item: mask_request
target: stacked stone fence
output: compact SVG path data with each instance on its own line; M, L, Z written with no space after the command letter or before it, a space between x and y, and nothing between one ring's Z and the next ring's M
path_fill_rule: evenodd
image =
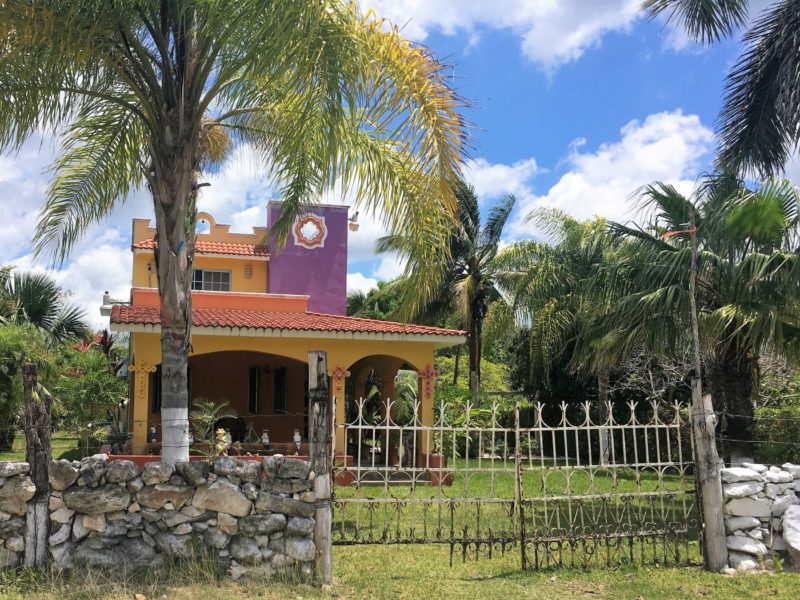
M149 462L141 469L130 460L112 460L100 453L76 462L64 460L50 462L48 471L51 490L49 498L50 530L48 542L51 564L58 568L97 567L130 571L155 565L167 558L190 559L202 549L212 553L234 579L244 576L269 577L280 573L313 577L316 551L313 539L316 496L312 490L314 475L307 461L275 455L257 461L220 457L213 461L192 461L172 466L159 462ZM0 568L15 568L23 563L26 547L26 511L36 489L29 476L29 464L21 462L0 462Z
M793 565L800 568L800 476L800 466L788 463L778 467L744 462L741 466L722 469L721 476L725 502L724 511L730 567L743 571L755 569L766 559L775 556L788 556Z

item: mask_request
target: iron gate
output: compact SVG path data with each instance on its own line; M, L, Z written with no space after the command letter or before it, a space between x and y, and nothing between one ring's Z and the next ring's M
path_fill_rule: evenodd
M588 403L550 407L539 404L526 408L519 398L501 398L488 410L439 404L432 425L422 425L419 403L357 400L346 423L334 422L334 499L333 544L449 544L451 565L455 556L464 560L518 551L523 568L614 566L624 564L684 564L700 562L699 523L693 473L690 428L683 407L677 404L609 405L602 410Z

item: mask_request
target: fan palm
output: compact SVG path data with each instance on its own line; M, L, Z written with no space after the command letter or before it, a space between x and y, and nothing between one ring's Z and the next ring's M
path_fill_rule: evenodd
M425 299L434 291L447 250L442 241L456 203L450 188L464 157L463 103L448 85L446 74L430 52L403 39L397 30L345 0L113 0L40 1L6 0L0 4L0 150L15 149L41 128L55 131L62 142L33 246L63 260L88 224L101 219L135 190L146 187L152 197L157 227L156 260L162 319L161 323L164 461L188 459L187 359L191 328L191 277L194 254L196 204L204 173L224 158L231 143L246 143L261 158L279 185L284 207L272 234L281 245L293 220L335 183L354 192L355 201L381 213L388 227L408 231L409 244L403 249L418 297Z
M720 118L719 131L721 139L721 163L771 175L781 170L800 142L800 0L779 0L764 10L744 35L745 50L728 74L725 98ZM644 0L643 6L652 15L666 14L670 19L681 23L692 37L706 44L731 35L737 28L747 23L750 1L746 0Z
M515 203L515 196L509 195L491 209L482 228L478 200L473 187L460 180L453 186L458 205L458 217L446 239L449 243L449 253L443 265L443 275L434 291L421 301L414 288L419 282L409 278L398 280L396 288L400 290L400 314L408 319L425 318L431 319L453 312L457 313L460 324L468 333L468 345L470 384L473 405L477 406L479 399L482 343L482 325L491 301L501 298L495 286L495 263L504 227ZM407 234L384 236L375 245L379 253L403 252L412 242Z
M65 293L52 278L45 274L39 273L14 272L4 270L0 279L0 318L5 322L20 325L32 325L40 330L51 344L56 344L85 335L88 330L84 312L79 308L68 303Z
M676 348L689 348L689 274L692 255L687 224L694 213L698 246L697 267L697 304L707 380L716 410L723 413L721 433L728 453L751 450L754 398L759 355L764 348L794 356L800 347L800 253L800 196L796 188L786 181L766 182L753 192L729 174L705 179L690 198L683 195L669 184L656 183L642 189L643 207L652 218L644 228L609 223L610 234L626 242L623 250L608 271L608 282L623 295L595 325L605 332L604 345L622 352L643 347L666 356Z

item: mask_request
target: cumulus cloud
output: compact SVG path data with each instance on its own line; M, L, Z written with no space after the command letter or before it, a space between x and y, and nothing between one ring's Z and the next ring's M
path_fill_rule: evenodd
M555 207L582 219L601 216L624 221L633 217L630 195L641 186L656 180L668 182L687 192L691 190L713 147L714 136L711 130L702 124L698 116L675 111L650 115L644 121L634 120L622 127L619 140L602 144L593 152L581 151L588 141L581 139L574 142L565 161L568 171L544 194L528 193L518 205L517 216L511 226L512 237L522 237L532 234L532 225L523 223L523 217L536 207Z
M347 273L347 291L348 293L356 291L367 292L377 286L377 279L366 277L361 272Z
M641 17L640 0L517 0L461 0L457 3L450 0L363 0L363 8L374 8L376 12L402 28L405 35L416 41L424 41L432 30L449 35L466 31L472 45L477 43L482 29L508 29L519 37L521 50L524 56L549 72L564 64L578 59L588 49L598 45L605 34L615 31L627 31Z

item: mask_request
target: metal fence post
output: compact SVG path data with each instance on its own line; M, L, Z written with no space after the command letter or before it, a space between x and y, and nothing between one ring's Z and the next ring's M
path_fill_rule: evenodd
M521 439L520 414L520 405L519 400L516 400L514 409L515 431L515 452L514 456L515 468L515 500L519 522L519 531L521 562L521 567L524 571L527 567L527 562L525 538L525 518L523 502L524 494L522 476Z

